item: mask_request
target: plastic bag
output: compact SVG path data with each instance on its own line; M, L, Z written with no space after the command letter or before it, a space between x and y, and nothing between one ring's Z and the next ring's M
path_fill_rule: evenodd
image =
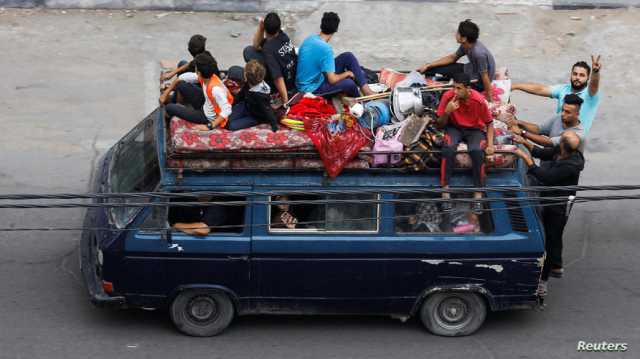
M428 85L426 81L425 76L414 70L413 70L402 80L395 85L395 87L412 87L415 85L424 86Z
M381 166L389 163L393 165L401 161L403 148L403 144L398 139L404 125L404 121L396 124L379 127L376 134L373 150L380 152L399 152L396 154L377 154L373 156L373 166Z
M339 131L332 135L327 125L329 121L319 118L310 118L305 121L305 132L311 140L319 153L329 177L335 178L352 159L357 155L359 150L370 141L365 133L368 130L362 129L355 121L351 127L345 127L343 131Z

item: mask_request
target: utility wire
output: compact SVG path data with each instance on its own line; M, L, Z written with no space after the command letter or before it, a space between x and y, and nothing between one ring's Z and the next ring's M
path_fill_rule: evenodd
M494 197L472 198L403 198L381 199L310 199L306 200L242 201L163 202L146 202L116 203L112 202L102 203L68 203L36 204L32 203L26 204L0 204L0 209L35 209L58 208L117 208L158 207L170 206L175 207L198 207L221 206L244 206L250 204L262 205L267 204L304 204L308 205L315 204L373 204L396 203L421 203L425 202L440 203L444 202L461 203L470 203L479 202L483 203L511 201L516 202L533 202L537 201L562 203L568 201L568 196L555 196L551 197L533 196L523 197ZM625 200L640 199L640 194L634 195L580 196L575 198L575 202L618 200Z
M86 230L93 231L108 231L119 232L134 231L155 232L166 231L181 232L170 227L164 228L141 227L123 228L121 229L113 227L22 227L20 228L0 228L0 232L51 231L82 231ZM565 205L566 199L560 203L529 204L525 205L507 206L500 208L486 208L481 211L487 213L499 211L507 211L515 209L534 208L542 208L550 206ZM417 213L404 215L351 218L341 219L340 222L352 222L391 219L400 219L413 217L417 216ZM270 223L258 224L222 225L203 227L215 230L228 229L250 227L254 228L259 227L270 227ZM450 210L442 210L437 213L451 215L469 213L471 210L463 210L455 208ZM306 221L296 223L299 225L305 225L324 224L328 221L324 220L322 221ZM295 231L296 229L290 230Z
M379 193L384 194L431 193L451 193L494 192L502 193L507 192L538 192L563 191L629 191L640 190L640 185L615 185L593 186L579 186L531 186L525 187L511 186L477 187L451 187L447 189L441 187L433 188L386 188L368 187L357 189L332 189L290 190L252 191L215 191L167 192L146 192L124 193L96 193L78 194L70 193L48 194L0 194L0 200L28 200L43 199L47 200L60 199L97 199L120 198L158 198L162 199L183 198L195 198L203 196L267 196L304 194L313 195L334 195Z

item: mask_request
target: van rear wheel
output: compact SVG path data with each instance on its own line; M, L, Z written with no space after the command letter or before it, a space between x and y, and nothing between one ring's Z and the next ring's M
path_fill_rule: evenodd
M487 309L483 299L478 294L472 293L445 292L432 294L424 301L420 312L421 320L425 326L431 333L442 336L465 336L473 333L480 328L486 317Z
M222 332L232 321L234 314L234 308L232 303L227 294L220 291L212 290L201 290L200 289L183 291L174 299L171 305L170 312L171 319L178 330L187 335L202 337L214 336Z

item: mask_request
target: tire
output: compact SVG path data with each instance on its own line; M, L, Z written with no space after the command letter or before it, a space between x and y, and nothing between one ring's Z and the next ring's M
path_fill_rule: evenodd
M183 333L187 335L199 337L205 337L214 336L222 332L231 322L234 316L234 308L232 303L227 294L221 291L213 290L204 290L196 289L183 291L173 300L170 309L170 317L176 328Z
M420 313L421 319L426 328L432 333L436 335L453 337L470 335L479 329L483 323L486 317L487 309L486 304L479 294L473 293L447 292L432 294L423 302Z

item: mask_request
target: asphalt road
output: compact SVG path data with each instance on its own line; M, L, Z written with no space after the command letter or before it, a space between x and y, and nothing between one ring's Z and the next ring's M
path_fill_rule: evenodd
M639 202L623 201L578 206L574 211L565 238L566 277L552 281L545 311L493 313L481 330L471 337L446 339L428 334L415 319L404 323L386 317L249 317L237 319L221 337L200 339L183 336L174 330L166 313L97 309L88 302L78 271L78 232L0 233L0 358L372 358L580 358L584 357L637 358L640 347L640 272L638 229ZM252 14L172 13L163 12L0 10L0 67L3 75L0 84L0 193L85 192L94 159L156 106L158 59L186 57L186 41L192 33L202 33L209 38L209 47L224 67L241 63L241 49L250 41L255 22ZM566 81L571 63L597 52L603 55L602 85L603 101L587 147L587 165L581 184L640 184L640 150L637 145L637 90L640 84L635 76L638 60L640 16L637 10L554 11L535 8L375 1L364 8L356 2L332 3L329 8L339 12L344 23L333 42L336 52L352 50L366 66L409 69L454 49L453 36L458 20L470 17L481 24L483 41L492 49L500 66L507 64L514 79L554 83ZM53 210L0 210L0 227L80 226L82 211L72 209ZM554 102L516 93L513 98L522 119L541 121L553 113ZM299 44L304 37L316 31L324 7L311 14L287 14L288 30ZM629 343L627 353L582 353L575 351L579 341Z

